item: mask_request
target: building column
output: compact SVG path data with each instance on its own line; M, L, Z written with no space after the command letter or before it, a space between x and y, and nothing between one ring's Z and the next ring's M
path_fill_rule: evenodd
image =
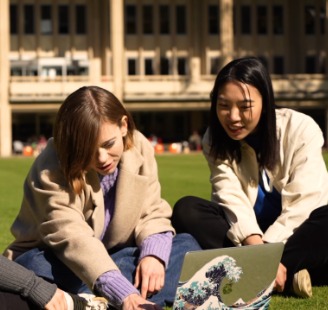
M233 0L220 0L220 36L221 58L221 66L225 65L233 59L234 45L233 22Z
M112 65L113 87L113 92L117 98L121 101L123 101L124 83L124 77L125 75L124 68L124 9L123 0L110 0L110 43L112 58Z
M195 84L200 81L201 73L201 69L200 46L200 39L202 28L201 9L202 3L198 0L193 0L190 7L187 9L190 9L192 15L189 23L188 26L190 25L191 29L190 35L191 37L191 45L192 49L190 61L190 66L191 82ZM199 22L193 22L197 20Z
M101 71L101 59L99 41L100 43L99 33L100 35L99 14L99 10L101 9L99 6L99 1L89 0L87 2L88 14L87 20L91 22L88 23L89 31L88 39L89 43L89 75L90 83L96 85L100 82L102 74Z
M9 30L9 0L1 0L0 3L0 47L1 45L0 54L0 157L10 156L12 153L12 142L11 115L11 111L9 103L9 79L10 75L9 62Z

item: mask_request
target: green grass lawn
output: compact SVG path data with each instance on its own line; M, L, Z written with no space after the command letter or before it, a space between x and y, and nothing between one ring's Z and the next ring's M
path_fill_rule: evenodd
M178 155L164 154L157 156L159 171L159 175L162 186L162 195L172 206L179 198L190 194L208 199L210 198L210 188L208 167L202 155L198 154ZM6 246L12 239L9 229L12 222L19 209L22 197L23 181L33 161L33 158L15 157L8 159L0 159L0 251L2 252ZM310 299L306 300L290 297L273 296L270 309L282 309L286 310L303 309L328 309L327 297L328 295L328 287L314 287L314 297ZM325 157L326 165L328 165L328 153L325 153Z

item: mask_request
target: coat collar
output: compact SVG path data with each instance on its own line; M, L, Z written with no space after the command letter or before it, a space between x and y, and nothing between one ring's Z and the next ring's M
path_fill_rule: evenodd
M134 145L132 148L124 152L123 153L120 161L119 168L120 171L125 170L123 171L128 171L132 173L137 173L144 162L144 158L136 148Z

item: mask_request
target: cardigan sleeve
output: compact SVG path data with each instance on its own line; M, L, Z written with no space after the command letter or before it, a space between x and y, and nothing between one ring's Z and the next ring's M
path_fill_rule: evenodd
M47 303L51 300L55 293L57 286L46 281L41 278L36 276L33 272L14 262L9 260L1 255L0 258L0 291L6 291L18 294L30 300L39 307L43 309Z
M154 256L161 260L164 264L166 268L167 267L169 262L169 257L171 252L172 246L173 233L171 231L158 234L151 235L145 239L142 243L140 247L140 250L139 261L143 258L147 256Z

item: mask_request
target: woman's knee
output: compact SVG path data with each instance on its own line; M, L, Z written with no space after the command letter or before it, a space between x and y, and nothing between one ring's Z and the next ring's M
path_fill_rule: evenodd
M180 250L191 251L200 250L201 248L199 244L196 240L191 234L185 233L180 233L176 235L173 240L173 247L176 247L180 249Z
M186 196L178 200L176 204L174 205L173 212L171 220L173 226L177 231L178 232L182 233L183 232L189 232L189 225L193 226L196 219L197 222L197 215L194 214L197 213L197 209L195 207L195 201L194 197L190 196Z
M22 254L16 258L15 262L32 271L38 276L43 278L51 282L55 282L54 275L54 271L55 261L59 261L51 251L46 252L43 250L36 248L34 248Z
M187 207L193 206L195 204L195 200L199 199L197 198L199 197L189 196L184 196L177 201L174 206L174 210L178 210L183 209Z
M44 264L45 259L44 254L45 253L37 248L33 248L33 249L27 251L19 256L15 259L15 262L21 265L30 270L37 270L40 266Z
M191 196L187 196L180 198L175 204L173 208L173 216L178 217L184 217L194 213L195 212L197 212L199 204L202 199L197 197Z

